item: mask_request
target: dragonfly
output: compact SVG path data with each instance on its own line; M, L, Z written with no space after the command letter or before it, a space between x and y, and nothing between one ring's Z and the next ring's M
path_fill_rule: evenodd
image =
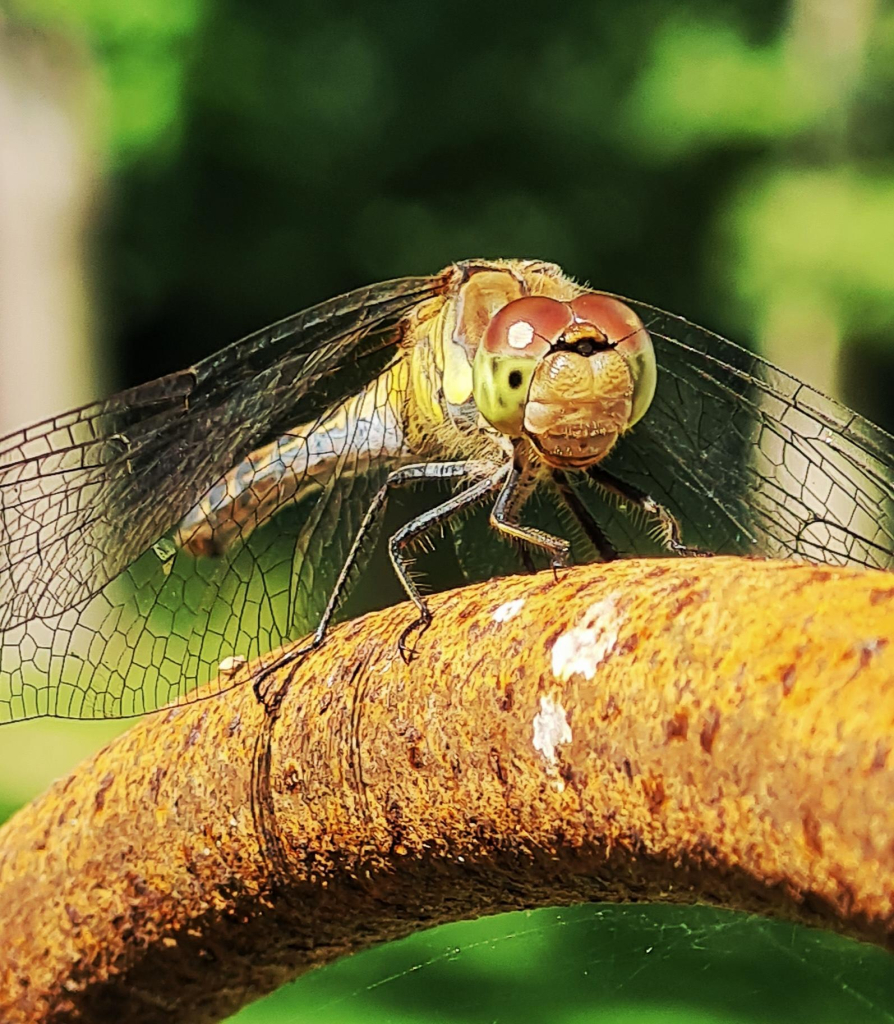
M183 370L10 434L0 441L0 723L47 715L76 718L124 717L211 696L229 687L236 667L287 644L276 665L318 646L374 543L388 496L406 486L431 488L431 508L410 518L388 540L388 554L413 608L396 641L403 650L423 641L430 610L412 569L411 551L447 526L468 577L626 555L738 554L880 568L894 566L894 437L756 355L682 317L576 283L552 262L484 259L458 262L435 275L403 278L349 292L280 321Z

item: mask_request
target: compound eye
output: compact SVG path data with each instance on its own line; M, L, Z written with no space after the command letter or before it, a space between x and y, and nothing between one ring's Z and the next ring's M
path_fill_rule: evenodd
M550 348L573 322L573 315L568 304L542 296L529 296L512 301L502 308L490 321L482 342L482 347L489 355L538 358L548 353Z
M550 298L529 296L511 301L493 316L476 353L473 365L473 397L480 412L491 425L508 436L522 436L525 408L532 375L540 360L550 352L552 345L574 321L570 305Z
M633 426L647 411L655 394L657 379L657 364L651 339L640 318L633 309L623 302L610 296L596 293L588 293L577 297L570 304L577 324L591 324L599 329L613 348L627 363L634 386L632 409L628 426Z
M570 304L576 322L594 325L606 338L609 343L616 343L643 329L642 321L631 308L624 303L610 296L592 293L577 296Z

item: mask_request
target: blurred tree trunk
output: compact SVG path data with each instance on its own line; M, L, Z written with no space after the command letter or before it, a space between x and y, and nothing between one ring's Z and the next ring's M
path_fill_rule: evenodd
M0 288L0 434L94 397L103 387L93 349L88 281L85 264L87 226L98 187L96 154L91 151L91 110L95 93L86 55L69 41L13 26L0 14Z

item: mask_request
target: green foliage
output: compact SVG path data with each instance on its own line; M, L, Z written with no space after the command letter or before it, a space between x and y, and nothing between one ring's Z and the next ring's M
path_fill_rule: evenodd
M234 1024L284 1024L308 1019L324 1024L475 1024L482 1021L570 1024L839 1024L887 1024L894 998L889 954L830 935L704 907L632 906L590 906L510 914L442 927L344 960L310 974L231 1018Z
M639 153L667 160L679 159L692 151L745 142L768 142L789 137L814 125L826 110L822 94L811 77L795 75L787 58L785 37L777 36L764 43L752 44L733 26L722 21L702 22L682 18L669 21L656 32L650 58L629 97L628 112L632 147Z
M846 165L828 169L781 168L755 178L738 194L728 213L728 232L735 241L738 292L742 299L757 309L768 298L787 294L797 297L808 296L835 309L845 329L888 328L892 323L892 280L890 254L882 239L894 237L894 180L889 176L868 173Z
M847 360L849 339L872 342L894 364L894 290L879 240L889 222L893 129L894 10L859 4L828 21L821 4L691 2L685 5L568 2L548 14L527 0L508 17L499 9L475 4L330 8L320 3L143 0L125 5L107 0L12 0L16 17L82 39L92 54L107 106L98 113L115 177L102 248L109 332L121 346L124 378L138 380L181 365L279 314L361 282L429 270L466 255L536 255L555 259L591 282L677 310L724 333L760 345L772 322L819 318L829 320ZM880 419L868 393L845 396Z

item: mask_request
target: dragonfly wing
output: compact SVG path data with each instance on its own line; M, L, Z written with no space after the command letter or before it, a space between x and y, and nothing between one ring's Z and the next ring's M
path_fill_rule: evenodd
M226 655L233 629L247 637L256 619L274 640L288 635L275 582L258 584L260 568L280 556L268 530L220 559L196 559L178 549L167 536L193 506L240 461L300 423L311 423L370 381L396 356L400 320L418 303L441 293L443 277L405 279L364 289L316 306L232 345L194 367L10 435L0 445L0 721L46 714L98 717L134 713L183 696L184 679L193 684L213 674L218 653ZM326 492L317 488L303 503L311 509ZM289 557L284 588L289 593ZM204 629L211 646L198 640Z
M714 552L798 558L818 562L885 567L894 566L894 438L858 415L744 349L677 316L625 299L643 320L654 341L659 368L657 394L647 417L620 443L605 464L610 471L646 491L681 519L685 542ZM645 553L656 548L645 531L632 532L617 511L610 513L611 527L622 549Z
M0 628L8 628L31 618L57 614L96 593L185 515L198 498L242 458L298 423L307 422L375 376L395 348L394 322L421 300L438 292L438 279L408 279L353 293L307 310L232 345L190 369L129 390L107 400L19 431L0 441L0 509L3 513L3 532L0 536Z
M339 435L341 451L336 455L336 465L299 534L292 558L290 623L296 635L317 626L363 519L377 491L384 485L389 471L412 456L404 445L399 422L399 408L406 399L407 377L397 369L379 376L371 387L344 406L346 414L338 418L344 433ZM366 539L352 567L352 574L358 574L373 549L381 524L381 515L366 532Z

